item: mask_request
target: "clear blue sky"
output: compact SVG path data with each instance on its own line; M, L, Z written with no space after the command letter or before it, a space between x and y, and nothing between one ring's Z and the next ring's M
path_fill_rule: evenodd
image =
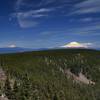
M0 47L3 47L11 45L15 45L19 47L38 48L58 47L70 42L76 41L82 43L91 43L91 45L95 47L99 47L100 41L100 0L0 0Z

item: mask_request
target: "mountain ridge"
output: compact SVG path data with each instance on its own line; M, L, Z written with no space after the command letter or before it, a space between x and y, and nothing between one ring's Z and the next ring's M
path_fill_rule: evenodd
M32 52L37 51L46 51L59 50L64 50L62 49L71 50L76 50L80 49L89 50L98 50L99 52L100 49L99 48L95 49L96 48L91 48L77 47L78 48L70 47L65 47L67 48L62 47L48 48L42 48L34 49L30 48L18 47L2 47L4 48L0 48L0 54L13 53L21 53L26 52L30 52L34 51Z

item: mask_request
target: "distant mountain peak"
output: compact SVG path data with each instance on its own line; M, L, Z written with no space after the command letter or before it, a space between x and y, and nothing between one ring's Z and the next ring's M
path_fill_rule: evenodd
M14 44L12 44L7 47L9 48L14 48L18 47Z
M73 42L69 42L71 43L66 44L63 46L60 47L67 48L87 48L92 44L90 43L80 43L75 41Z

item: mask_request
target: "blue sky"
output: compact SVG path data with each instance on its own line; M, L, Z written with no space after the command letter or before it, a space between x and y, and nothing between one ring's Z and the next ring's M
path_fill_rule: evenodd
M99 43L100 45L100 0L1 0L0 3L0 47L4 47L12 45L15 45L19 47L36 48L49 48L61 46L68 43L75 41L80 43L91 44L91 47L100 48Z

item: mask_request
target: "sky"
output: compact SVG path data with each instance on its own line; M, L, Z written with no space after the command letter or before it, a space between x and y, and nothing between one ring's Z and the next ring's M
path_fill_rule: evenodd
M62 46L68 43L70 44L71 43L76 42L82 44L88 45L88 46L96 48L100 48L100 0L0 0L0 47L15 47L36 48L50 48Z

